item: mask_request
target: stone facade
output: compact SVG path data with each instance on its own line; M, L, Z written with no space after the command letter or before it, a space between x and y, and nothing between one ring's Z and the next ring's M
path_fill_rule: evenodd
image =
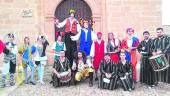
M101 31L104 35L104 39L107 40L107 33L110 32L115 32L120 38L121 39L126 35L125 31L127 27L132 27L136 30L135 34L141 39L142 39L142 35L141 35L144 30L146 30L150 31L153 36L155 35L155 28L158 27L164 27L166 33L170 30L170 26L162 26L161 23L161 0L84 0L90 7L92 11L93 17L94 22L95 20L95 29L94 27L95 32ZM2 38L6 33L11 32L15 33L18 38L19 36L19 40L17 37L17 42L19 43L23 42L23 38L28 35L34 43L36 39L35 39L38 34L42 34L47 35L50 42L54 42L54 14L55 10L62 0L0 0L0 37ZM50 54L50 47L48 51Z

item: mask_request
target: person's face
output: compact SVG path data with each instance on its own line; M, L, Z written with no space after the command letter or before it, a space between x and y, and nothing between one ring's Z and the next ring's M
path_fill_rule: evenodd
M62 37L60 36L58 36L58 41L61 41L62 39Z
M80 52L78 52L78 58L82 58L82 53Z
M125 53L121 53L120 56L121 60L125 60L126 56Z
M131 30L130 30L126 33L130 36L132 36L134 32Z
M97 34L97 38L100 40L102 37L102 35L100 33L98 36Z
M30 39L28 38L26 38L25 41L26 44L29 44L30 43Z
M71 13L70 16L71 17L73 18L74 17L74 13Z
M65 52L64 51L60 51L60 57L65 57Z
M104 58L107 62L108 61L110 60L110 56L109 55L105 55Z
M10 36L9 39L10 42L13 42L14 41L14 37L12 36Z
M84 23L84 28L88 28L88 23Z
M158 37L161 37L163 35L163 31L161 30L157 30L156 32Z
M109 40L113 39L113 34L111 32L109 35Z
M36 41L40 44L42 43L42 39L40 38Z
M150 36L148 33L144 33L144 39L149 39L149 35Z

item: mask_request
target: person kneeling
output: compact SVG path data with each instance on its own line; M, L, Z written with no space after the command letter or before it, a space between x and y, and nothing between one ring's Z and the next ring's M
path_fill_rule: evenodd
M110 57L108 53L106 53L104 57L104 60L101 61L100 66L100 72L101 74L100 78L99 87L103 89L107 89L111 90L116 89L117 85L117 80L118 78L117 73L117 69L118 69L116 64L114 63L113 62Z
M54 87L58 87L62 85L63 83L67 83L69 87L70 83L71 77L71 70L69 64L70 64L69 60L65 57L65 51L61 50L59 54L60 54L60 55L59 59L58 59L54 61L53 69L53 73L52 77L53 81L53 85Z
M132 71L132 67L130 62L128 61L126 61L125 57L126 59L125 52L121 52L120 55L121 61L119 61L118 66L118 73L119 79L121 83L121 85L125 91L132 91L130 90L134 89L134 83Z
M84 52L78 51L79 52L75 52L75 60L73 62L72 70L73 70L75 74L72 76L75 76L75 83L77 81L81 81L82 78L84 78L88 77L89 79L89 86L92 87L93 85L93 68L90 66L88 66L85 54Z

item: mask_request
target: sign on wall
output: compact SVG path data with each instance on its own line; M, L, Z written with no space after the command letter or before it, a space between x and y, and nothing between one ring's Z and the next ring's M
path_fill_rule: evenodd
M25 9L23 10L22 11L22 17L32 17L33 15L33 10L31 9Z

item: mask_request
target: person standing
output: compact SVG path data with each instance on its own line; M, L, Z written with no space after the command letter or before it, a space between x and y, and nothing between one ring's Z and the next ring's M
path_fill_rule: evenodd
M102 34L103 33L99 32L97 34L97 40L93 42L91 49L90 56L93 57L93 69L94 67L96 77L95 80L98 80L97 76L98 78L98 71L101 60L105 59L104 58L104 54L106 51L106 45L104 41L103 39L102 41Z
M4 57L4 65L2 71L2 86L4 87L6 86L6 82L5 84L7 74L10 73L10 85L13 86L15 85L14 75L16 70L16 54L18 53L18 49L16 44L14 42L15 39L14 34L10 33L8 35L7 33L7 38L8 40L5 45L5 48L3 49Z
M140 82L146 84L150 86L148 87L150 87L154 86L156 81L155 82L156 78L155 80L156 77L154 76L156 76L154 71L150 63L149 59L152 55L152 45L153 41L150 37L150 33L148 31L144 31L143 34L144 38L143 42L142 40L138 47L138 52L142 55L141 60L140 75Z
M83 29L82 27L80 33L79 31L77 35L73 36L71 36L71 38L74 42L75 41L80 39L80 51L82 51L86 53L86 56L89 56L90 54L91 47L92 43L96 38L96 36L92 30L93 29L89 28L89 24L87 20L84 20L83 23Z
M115 34L111 33L109 33L108 36L108 43L106 49L107 47L107 53L109 53L111 57L111 58L113 61L113 62L117 64L119 62L119 58L120 46L120 42L118 38L116 38Z
M164 28L157 28L156 31L157 36L153 41L153 47L152 45L153 54L152 52L153 56L161 54L165 54L165 55L167 59L169 64L170 64L170 36L165 35L163 29ZM168 69L158 72L158 75L159 81L163 82L170 83L170 66Z
M139 39L138 38L134 36L134 29L132 28L127 28L126 32L127 34L127 36L124 40L123 38L122 45L122 50L123 48L126 52L126 60L130 61L133 67L133 78L136 83L137 76L136 78L136 72L137 58L137 52L136 54L137 51L136 50L139 44Z
M22 66L24 69L24 82L25 84L32 83L30 84L35 85L36 84L34 79L35 71L34 58L36 51L36 47L32 45L31 46L30 39L29 37L25 37L24 40L24 45L20 46L19 49L18 53L20 54L22 61ZM30 67L31 71L31 80L29 83L28 78L28 65Z
M69 37L74 36L78 33L76 32L81 32L78 30L81 30L81 28L78 21L75 17L75 10L71 9L70 8L69 15L71 15L62 22L60 24L57 18L55 22L56 26L56 27L61 28L65 26L65 41L64 41L66 45L66 56L70 61L70 67L72 66L73 60L73 55L76 50L77 52L77 48L76 41L71 40L71 38Z
M59 59L59 54L61 50L62 50L66 51L66 46L64 42L62 42L62 36L60 34L57 36L57 40L52 46L52 50L54 50L55 55L54 60L55 60Z

